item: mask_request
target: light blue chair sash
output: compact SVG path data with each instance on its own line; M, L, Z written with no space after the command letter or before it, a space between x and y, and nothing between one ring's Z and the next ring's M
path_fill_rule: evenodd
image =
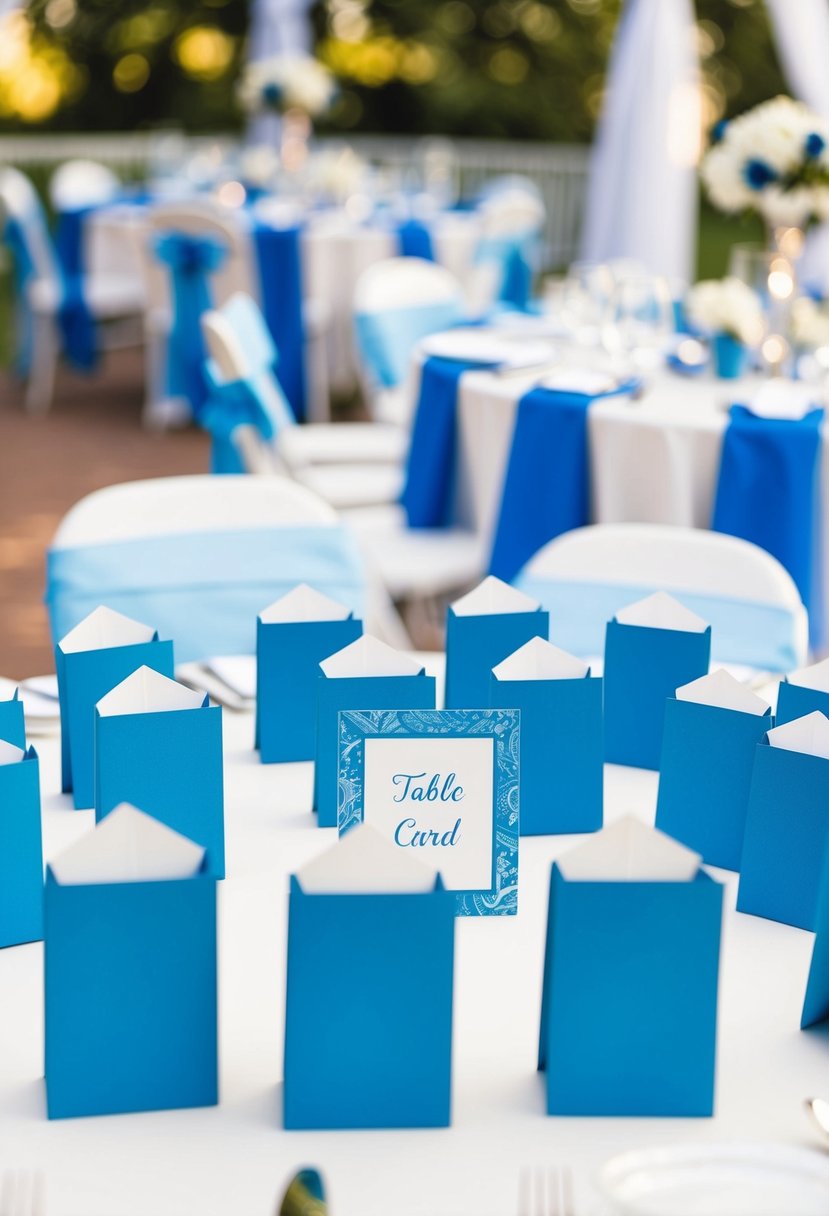
M241 474L247 472L234 439L234 433L239 426L252 426L265 441L272 441L276 433L274 423L253 378L222 382L211 368L212 361L208 360L206 369L210 390L199 420L201 425L211 436L211 472L217 474Z
M440 302L370 313L358 314L355 319L357 344L363 361L379 384L385 388L393 388L405 381L415 347L425 337L457 325L463 319L460 301L449 300Z
M208 278L220 266L227 254L227 246L212 237L196 236L179 232L169 232L156 236L154 243L155 254L169 268L172 283L173 321L167 348L166 391L170 397L187 399L194 416L197 420L209 391L204 368L206 353L201 327L201 315L211 307L211 295Z
M688 593L670 589L670 595L712 625L712 661L750 666L763 670L784 672L793 670L799 662L795 642L795 617L786 608L705 594ZM606 624L620 609L661 589L653 586L572 582L535 577L525 569L514 581L515 586L537 599L550 614L550 636L555 645L585 658L604 654Z
M255 653L257 613L303 580L358 613L362 613L365 580L359 552L351 534L337 526L309 525L156 536L63 549L51 549L47 555L47 602L54 643L101 603L158 629L161 638L173 638L177 663L222 654L250 654ZM222 494L222 483L217 480L216 493Z
M629 382L610 393L594 396L539 387L529 391L519 401L490 564L490 572L505 581L510 581L534 554L546 543L562 533L589 524L590 495L587 412L594 399L627 393L635 386Z
M463 362L429 356L424 362L421 371L420 387L407 463L406 478L401 500L410 528L445 528L451 526L454 497L457 437L457 399L460 376L466 371L493 364Z
M97 339L95 322L84 297L82 276L78 273L68 274L63 271L60 262L56 261L59 277L60 300L58 305L57 320L61 335L63 352L75 368L82 371L91 371L97 362ZM29 284L35 279L35 264L29 248L24 226L15 218L9 216L4 227L4 241L12 252L18 317L18 346L16 364L18 372L24 376L29 374L32 356L32 315L28 297ZM43 223L43 240L49 242L48 231Z
M813 643L822 618L813 594L819 581L814 559L818 551L820 481L819 462L823 409L815 409L800 419L774 419L757 416L740 404L731 407L729 424L725 432L711 529L754 542L777 558L790 573L810 614Z
M253 234L259 273L263 314L279 354L278 378L296 419L305 420L307 409L307 394L305 368L306 341L302 284L301 241L302 226L296 225L279 228L256 224Z
M398 249L401 256L408 257L416 257L430 261L435 261L433 246L430 229L423 221L410 217L397 224Z
M535 231L512 236L481 238L475 253L475 261L479 263L494 262L501 267L501 275L496 297L498 302L509 305L520 311L530 311L534 271L533 266L538 239Z

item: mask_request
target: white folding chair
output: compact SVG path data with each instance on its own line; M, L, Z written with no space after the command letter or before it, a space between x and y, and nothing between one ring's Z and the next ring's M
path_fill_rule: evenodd
M161 536L224 532L245 529L275 529L307 525L336 528L341 524L336 512L315 493L285 478L205 475L151 479L115 485L96 491L79 501L62 520L52 541L52 549L68 549ZM411 644L380 578L367 565L365 629L397 647ZM187 620L153 621L165 637L186 635ZM297 564L296 582L307 581L300 560ZM250 573L262 577L261 563L256 562Z
M247 429L235 439L248 473L287 472L338 508L394 502L400 494L402 478L401 464L407 440L405 434L395 428L359 423L296 425L273 371L277 353L258 306L247 294L237 293L220 309L209 311L201 320L214 375L228 382L245 381L270 419L275 433L273 441L263 439L257 432Z
M396 257L378 262L363 272L357 281L354 297L356 352L365 397L373 416L379 421L408 426L410 404L406 386L413 351L421 339L460 321L463 316L462 292L458 280L445 268L424 259Z
M0 211L18 224L33 273L27 287L27 304L32 316L32 356L26 395L26 408L32 412L45 412L50 408L54 393L55 376L60 346L57 327L57 316L62 300L62 284L60 271L40 200L30 180L16 169L9 167L0 170ZM143 286L130 276L96 271L85 276L83 286L84 300L96 322L118 321L139 316L144 308Z
M662 590L672 594L706 597L707 618L712 626L712 655L716 662L761 668L773 665L763 661L762 642L756 663L746 664L728 649L741 615L747 633L752 627L756 611L768 609L790 619L790 641L796 666L805 662L808 654L808 615L791 576L777 560L761 548L743 540L715 532L649 524L612 524L588 526L565 534L541 548L515 580L518 586L531 587L543 597L545 585L550 593L551 635L555 641L557 629L568 630L570 622L555 614L556 594L561 587L574 586L581 590L581 598L569 602L574 613L582 613L585 643L580 652L590 656L602 653L603 638L590 637L589 612L592 587L612 590L602 601L612 612L628 603L640 593ZM718 628L718 598L728 616L728 627ZM769 637L769 649L773 651L773 639Z

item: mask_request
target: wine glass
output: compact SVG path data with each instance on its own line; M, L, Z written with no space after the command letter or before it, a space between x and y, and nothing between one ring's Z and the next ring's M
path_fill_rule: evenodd
M608 353L628 370L640 372L652 371L660 365L669 346L674 327L673 306L668 283L662 277L646 274L637 274L621 278L613 288L602 327L602 341Z
M578 344L586 346L597 346L600 341L602 328L614 287L614 278L610 267L605 263L573 262L561 288L560 301L562 319Z

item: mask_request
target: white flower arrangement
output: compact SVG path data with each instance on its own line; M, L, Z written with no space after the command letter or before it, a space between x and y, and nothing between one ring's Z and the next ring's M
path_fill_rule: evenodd
M756 344L763 335L763 316L760 300L747 284L734 277L727 277L721 280L700 281L689 290L686 302L686 309L689 320L706 335L728 334L746 345Z
M732 213L755 211L770 227L787 226L807 228L810 224L829 219L829 122L801 103L781 96L759 105L728 123L720 125L717 138L704 157L701 166L701 176L711 201L721 210Z
M310 118L321 117L331 106L337 92L334 78L324 65L311 56L299 54L277 56L249 63L244 71L238 89L239 101L246 112L253 114L270 111L280 113L290 110L299 110Z
M816 301L810 297L800 297L793 302L790 318L792 340L796 346L812 349L818 349L822 347L829 347L829 300Z

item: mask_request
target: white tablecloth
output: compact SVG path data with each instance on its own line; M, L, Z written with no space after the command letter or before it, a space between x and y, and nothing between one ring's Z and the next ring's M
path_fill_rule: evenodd
M742 1138L818 1145L801 1105L806 1095L829 1092L829 1052L824 1038L797 1030L813 940L810 933L734 913L736 879L726 878L716 1118L708 1120L566 1119L545 1116L542 1078L535 1072L549 865L575 838L523 838L520 847L520 901L518 917L458 921L456 958L453 1127L443 1130L374 1132L284 1133L280 1124L288 874L334 841L334 831L318 829L311 814L311 765L262 766L252 750L253 718L225 712L227 873L220 890L221 1105L211 1109L48 1122L44 1114L41 944L0 951L0 1168L41 1167L47 1176L48 1216L271 1216L277 1193L294 1167L317 1162L326 1173L334 1216L507 1216L516 1210L520 1168L569 1164L575 1169L576 1216L604 1216L591 1179L602 1162L618 1151L657 1144ZM93 825L93 812L75 812L59 791L59 742L54 736L37 741L42 768L45 851L47 860ZM655 774L610 767L606 775L606 818L632 811L652 822L657 784Z

